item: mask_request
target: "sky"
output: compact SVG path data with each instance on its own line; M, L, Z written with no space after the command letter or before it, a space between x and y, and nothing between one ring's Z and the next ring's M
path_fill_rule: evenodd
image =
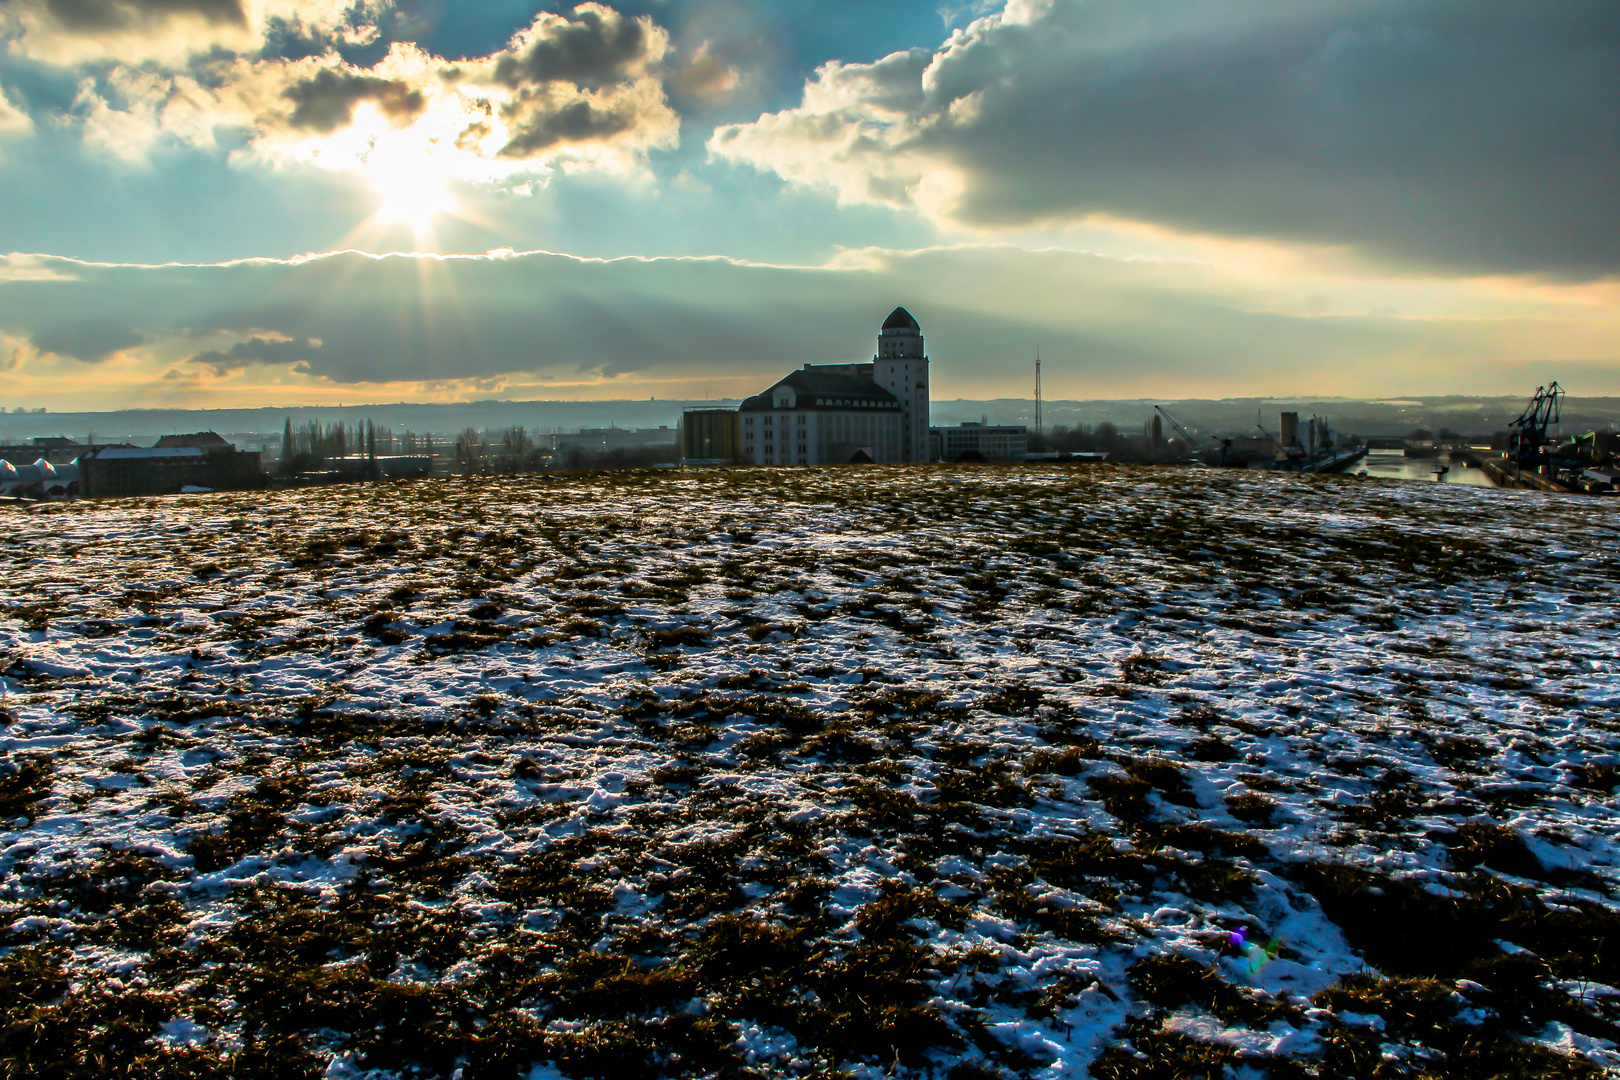
M5 0L0 5L0 253L0 407L61 410L517 399L698 398L753 394L793 366L869 358L880 322L898 304L917 315L929 343L935 398L1028 396L1038 347L1051 398L1513 394L1556 378L1575 394L1620 395L1620 16L1611 0L1311 0L962 0L955 2L656 0L574 4L427 0Z

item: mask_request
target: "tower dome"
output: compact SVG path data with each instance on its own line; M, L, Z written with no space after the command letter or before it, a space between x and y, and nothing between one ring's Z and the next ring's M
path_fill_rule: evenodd
M920 326L914 317L903 307L896 307L883 324L881 329L885 332L902 331L920 332Z

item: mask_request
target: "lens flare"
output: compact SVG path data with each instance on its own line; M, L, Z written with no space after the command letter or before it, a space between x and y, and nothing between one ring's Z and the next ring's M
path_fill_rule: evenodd
M1251 977L1255 975L1280 953L1282 946L1281 938L1263 938L1263 940L1250 940L1247 928L1240 927L1229 933L1229 943L1242 953L1247 960Z

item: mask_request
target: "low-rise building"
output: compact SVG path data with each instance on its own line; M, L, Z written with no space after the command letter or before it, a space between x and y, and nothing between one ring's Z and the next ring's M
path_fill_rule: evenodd
M176 494L191 490L245 490L267 486L259 451L241 451L212 432L181 436L166 436L151 448L124 447L98 447L82 453L78 458L80 493L86 497L116 497Z
M966 461L970 462L1015 461L1023 460L1028 454L1028 429L1021 425L994 425L970 422L952 427L935 427L930 429L933 459L948 462Z
M680 430L666 426L648 429L608 428L584 429L574 433L559 433L551 436L553 451L557 453L576 451L588 454L603 454L616 450L638 449L661 446L676 446Z
M683 413L680 444L681 459L688 464L716 465L736 463L742 461L740 430L740 415L738 409L722 408L688 410Z

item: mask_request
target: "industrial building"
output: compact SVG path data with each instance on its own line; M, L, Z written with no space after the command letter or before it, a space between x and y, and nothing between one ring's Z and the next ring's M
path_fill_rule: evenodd
M242 451L213 432L164 437L154 447L100 447L87 450L78 456L79 494L90 498L176 494L191 490L243 490L264 487L267 482L259 451Z

